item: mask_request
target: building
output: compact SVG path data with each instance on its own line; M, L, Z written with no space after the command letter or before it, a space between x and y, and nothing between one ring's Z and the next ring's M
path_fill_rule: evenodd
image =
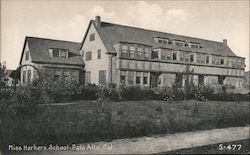
M216 85L221 84L232 85L238 88L243 86L242 85L244 78L245 58L240 57L235 55L232 50L228 47L226 38L222 42L218 42L190 37L149 30L110 23L102 22L100 17L98 15L95 20L91 20L89 24L82 43L80 52L85 63L85 82L90 83L101 84L114 83L118 85L123 84L128 85L137 85L149 87L170 87L176 82L182 83L184 86L185 69L188 65L193 71L192 75L195 84L203 84Z
M195 84L200 85L206 84L211 85L225 84L226 85L232 85L238 88L242 87L244 79L245 58L240 57L235 55L232 50L228 47L226 38L222 42L218 42L190 37L161 32L104 22L103 23L98 15L95 19L90 21L88 27L81 44L77 43L47 39L28 37L25 40L20 65L29 64L33 65L38 68L44 70L44 77L52 80L56 80L60 78L72 78L86 83L93 83L101 85L106 85L113 83L118 86L122 84L129 86L138 85L144 87L170 87L176 82L184 86L187 66L194 72L190 73ZM21 84L31 81L37 75L36 70L30 66L26 66L21 69Z
M22 84L29 83L34 79L39 77L42 78L46 78L47 80L68 79L77 80L75 81L81 82L81 80L84 80L83 73L83 67L84 63L79 53L80 48L81 44L79 43L64 41L48 39L31 37L26 37L25 40L21 57L20 61L21 71L21 75L20 79Z

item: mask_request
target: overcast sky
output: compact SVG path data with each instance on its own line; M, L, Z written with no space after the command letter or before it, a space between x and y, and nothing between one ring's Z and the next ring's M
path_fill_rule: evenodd
M91 2L85 1L78 1L56 0L52 1L46 0L38 0L34 1L30 0L1 0L1 52L0 57L1 61L7 61L7 69L14 69L18 66L24 42L25 36L30 36L55 39L71 41L81 42L89 22L92 18L93 20L96 15L100 15L103 21L132 26L172 33L222 42L225 37L228 41L229 47L234 51L236 55L246 58L247 71L249 68L249 0L241 1L181 1L95 1Z

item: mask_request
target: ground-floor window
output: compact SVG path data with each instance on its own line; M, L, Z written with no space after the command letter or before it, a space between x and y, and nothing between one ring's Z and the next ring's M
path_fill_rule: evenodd
M220 76L222 75L218 76L218 84L223 84L223 82L225 78L225 76Z
M86 77L85 76L86 82L87 83L91 83L91 72L89 71L87 71L85 75Z
M126 71L121 71L120 76L120 82L121 84L125 84L126 78Z
M148 84L148 73L144 72L143 75L143 83L144 85Z
M129 85L133 85L134 83L134 72L133 71L129 71L128 74L128 83Z
M198 75L198 85L200 86L204 85L204 75Z
M60 79L61 77L61 71L60 70L56 70L54 74L54 80L56 81Z
M31 70L28 70L27 73L27 82L30 83L31 81Z
M179 73L177 73L176 76L175 82L177 86L181 87L182 85L183 79L183 75Z
M136 84L140 84L141 82L141 72L136 72Z
M23 83L26 83L26 71L23 71L23 78L22 76L23 80L22 78Z
M99 73L99 84L105 85L106 83L106 70L100 70Z
M68 71L64 71L63 74L63 79L65 80L69 80L70 76L70 72Z

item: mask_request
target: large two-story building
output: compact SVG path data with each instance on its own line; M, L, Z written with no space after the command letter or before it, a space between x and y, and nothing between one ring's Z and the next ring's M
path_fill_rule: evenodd
M212 41L190 37L149 30L139 28L120 25L110 23L102 22L98 15L95 20L91 20L83 40L80 51L85 64L85 82L88 83L105 84L110 83L130 85L137 85L151 87L171 87L176 81L182 83L184 86L185 69L188 65L192 72L194 83L199 84L208 84L212 85L223 84L232 85L236 87L242 87L245 64L245 59L234 54L227 44L227 40L225 39L221 42Z
M107 85L111 83L118 85L124 84L128 86L137 85L148 87L170 87L176 82L184 84L185 80L185 69L189 66L195 84L205 84L214 85L223 84L232 85L236 87L242 87L244 77L245 59L234 54L227 44L226 38L222 42L218 42L190 37L149 30L104 22L103 23L98 15L95 20L91 20L88 27L81 44L77 43L47 39L27 37L23 49L20 65L27 64L32 64L43 69L46 74L50 79L55 80L59 78L70 78L87 83L93 83L103 85ZM31 67L27 66L26 68L22 68L21 74L21 83L29 82L35 72Z

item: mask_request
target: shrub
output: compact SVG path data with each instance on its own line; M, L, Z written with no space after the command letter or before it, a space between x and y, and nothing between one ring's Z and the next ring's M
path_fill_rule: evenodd
M160 93L160 99L166 102L172 103L170 102L172 101L176 98L175 97L173 89L168 87L168 88L163 89Z

